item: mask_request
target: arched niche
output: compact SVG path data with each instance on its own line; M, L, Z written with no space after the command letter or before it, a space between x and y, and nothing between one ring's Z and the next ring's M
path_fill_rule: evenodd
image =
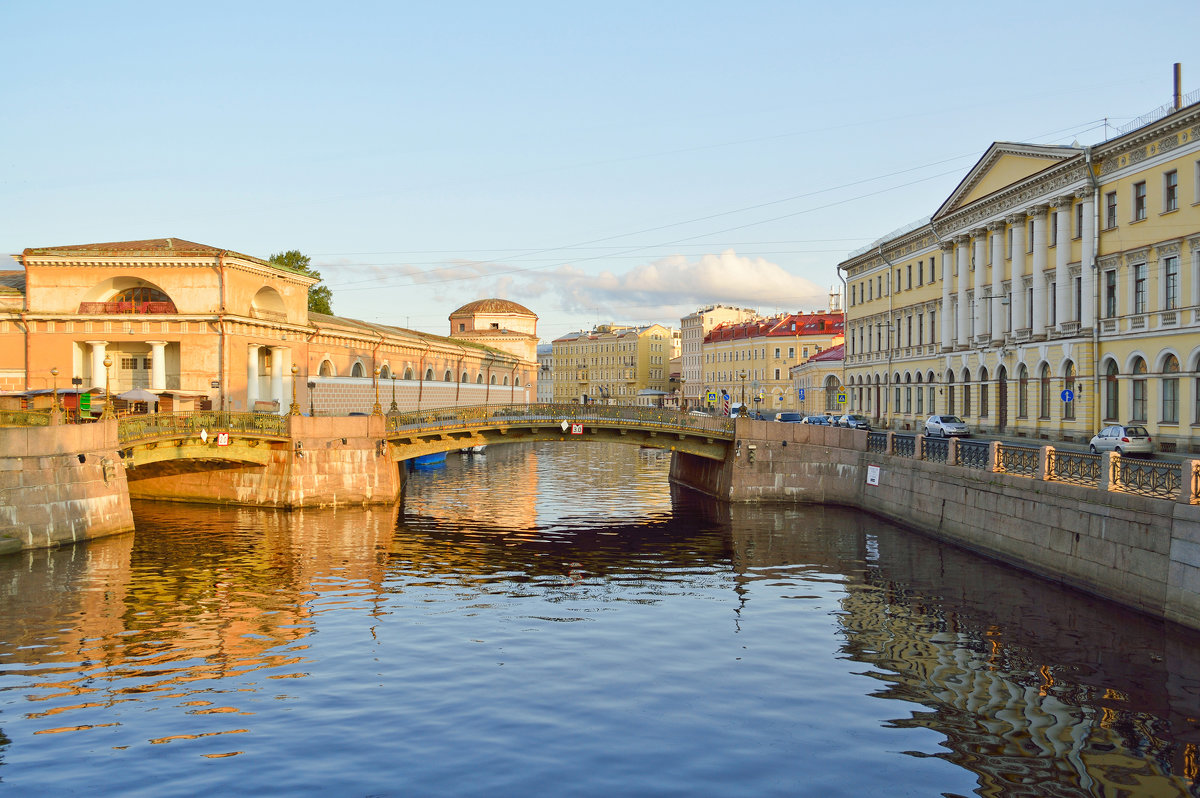
M278 321L287 321L287 314L286 307L280 294L273 287L265 286L257 292L252 300L249 315L253 317Z
M157 284L139 277L129 276L116 276L99 282L86 292L80 304L79 312L86 314L136 313L177 313L177 309L170 295Z

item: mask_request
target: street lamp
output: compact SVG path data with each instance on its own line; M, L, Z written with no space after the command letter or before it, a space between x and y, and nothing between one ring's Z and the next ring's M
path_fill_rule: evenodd
M747 371L743 369L738 373L741 381L741 403L744 412L746 406L745 403L746 398L745 393L745 381L747 377Z
M78 422L82 403L82 390L81 388L83 381L82 377L75 376L71 378L72 385L75 386L76 396L76 412L75 414L76 422Z
M680 387L680 394L682 399L680 407L681 411L686 411L687 407L686 384L687 381L685 377L681 376L679 381Z
M289 415L293 416L297 416L301 415L301 411L297 401L297 395L296 376L298 372L298 367L294 363L291 367L292 381L292 402L289 408Z
M310 405L310 417L315 417L315 413L313 403L316 383L310 379L307 383L307 387L309 391Z
M378 389L378 381L381 371L380 367L375 367L373 371L373 382L375 399L371 414L380 416L383 415L381 406L379 402Z
M106 399L105 403L105 407L101 414L100 419L114 418L114 412L112 406L110 387L109 370L112 364L111 356L106 355L103 361L105 369L105 395Z
M57 383L57 379L58 371L57 367L52 367L50 370L53 380L53 386L52 411L57 412L58 408Z
M396 376L394 372L391 372L390 376L392 387L392 400L389 409L389 414L395 414L399 412L395 393Z

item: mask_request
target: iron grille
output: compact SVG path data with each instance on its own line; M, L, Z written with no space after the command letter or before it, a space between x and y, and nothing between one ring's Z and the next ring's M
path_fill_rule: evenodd
M885 454L887 450L887 432L868 432L867 451L873 453Z
M1113 486L1125 492L1146 496L1173 500L1177 498L1181 487L1181 465L1177 463L1158 463L1122 457L1114 458Z
M1101 473L1101 454L1080 453L1056 450L1050 456L1049 469L1050 479L1075 484L1093 487L1098 487Z
M177 437L197 435L203 430L212 435L218 432L239 432L276 437L288 437L288 417L274 414L219 411L198 411L198 412L140 415L127 416L118 420L118 438L121 444L163 437Z
M1040 458L1040 449L1006 444L1002 443L998 448L998 470L1009 474L1025 476L1037 476Z
M959 465L969 468L984 470L988 468L988 455L990 443L982 441L965 441L960 439L957 443L958 449L958 459Z
M932 438L925 436L922 440L922 459L927 461L945 463L948 461L949 451L949 440L942 438Z
M892 453L897 456L912 458L915 456L915 435L907 435L893 434L893 449Z

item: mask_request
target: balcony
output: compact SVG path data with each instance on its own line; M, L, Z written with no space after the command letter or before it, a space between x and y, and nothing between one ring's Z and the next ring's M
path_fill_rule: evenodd
M171 301L147 301L143 302L127 301L119 301L115 302L80 302L78 314L85 315L142 315L177 314L177 309Z
M1068 322L1063 322L1058 325L1059 332L1061 337L1071 337L1078 336L1080 332L1081 326L1080 322L1076 321L1066 321Z

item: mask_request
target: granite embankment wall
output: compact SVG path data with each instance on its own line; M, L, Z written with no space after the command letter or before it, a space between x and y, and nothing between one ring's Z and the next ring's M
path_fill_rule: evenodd
M290 416L289 420L290 441L271 443L269 461L265 466L214 461L201 468L195 462L157 463L129 470L129 492L134 498L160 500L295 508L395 503L403 493L403 473L396 461L390 459L384 439L384 420L382 416L314 417ZM214 456L220 451L213 445Z
M118 455L117 425L115 420L82 425L61 425L46 427L0 427L0 554L32 548L48 547L133 530L133 524L125 472Z
M677 454L672 465L672 479L726 501L824 503L858 508L905 526L1157 616L1200 629L1200 506L1000 473L866 452L866 432L805 425L738 421L736 455L725 464ZM878 466L878 485L867 484L869 465Z

